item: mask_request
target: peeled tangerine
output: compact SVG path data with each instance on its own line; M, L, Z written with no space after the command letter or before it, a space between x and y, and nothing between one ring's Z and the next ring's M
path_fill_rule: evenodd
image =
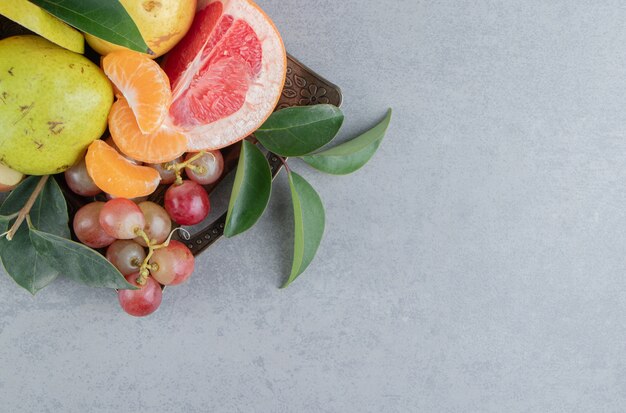
M28 175L45 175L63 172L79 161L90 143L102 135L107 125L107 116L113 102L113 92L110 82L98 67L82 55L66 50L38 36L29 35L11 37L0 41L0 150L0 161L12 169Z
M124 98L120 98L113 106L109 115L109 129L114 142L120 151L125 155L137 161L153 164L159 164L172 161L182 155L186 149L186 140L185 136L164 126L149 134L143 134L140 130L135 117L130 107Z
M85 158L88 173L97 186L106 193L118 198L126 198L131 199L146 196L152 194L158 186L160 181L160 175L156 169L149 167L135 165L118 153L117 151L102 140L96 140L90 145Z

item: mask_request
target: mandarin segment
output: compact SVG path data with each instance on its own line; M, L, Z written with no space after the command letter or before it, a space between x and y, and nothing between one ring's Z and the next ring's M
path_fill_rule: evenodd
M152 194L158 186L160 181L160 175L155 169L148 167L135 165L131 163L121 155L113 148L101 140L97 140L90 145L85 158L88 173L97 186L105 192L116 197L129 199L146 196Z
M172 97L169 79L165 73L158 64L146 56L129 50L121 50L109 54L102 59L103 70L127 101L135 116L140 130L144 133L152 133L162 125L167 115L171 103Z
M134 115L128 103L125 99L122 98L113 104L109 117L109 129L112 137L115 144L123 154L135 160L152 164L158 164L172 161L182 155L186 150L187 144L186 137L181 133L167 127L163 125L154 132L149 134L143 134L140 130Z

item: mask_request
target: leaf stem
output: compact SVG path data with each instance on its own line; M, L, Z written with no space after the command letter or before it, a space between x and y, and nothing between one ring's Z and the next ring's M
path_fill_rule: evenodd
M286 159L287 158L285 158L281 156L277 155L278 158L281 162L285 168L288 173L291 174L291 171Z
M36 187L24 206L19 212L16 221L8 232L6 236L7 240L11 241L31 210L38 196L43 189L50 175L46 175L42 176Z

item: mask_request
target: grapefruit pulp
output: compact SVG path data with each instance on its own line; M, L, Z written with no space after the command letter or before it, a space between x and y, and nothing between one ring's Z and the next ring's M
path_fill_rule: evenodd
M184 133L187 138L187 151L214 150L229 146L254 132L272 113L281 95L286 75L286 54L280 35L269 17L251 0L200 0L192 27L180 43L166 56L163 67L169 78L173 91L172 102L165 122L169 126Z

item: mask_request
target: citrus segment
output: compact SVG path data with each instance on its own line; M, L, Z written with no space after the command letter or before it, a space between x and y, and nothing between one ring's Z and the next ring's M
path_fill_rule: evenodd
M113 148L101 140L96 140L90 145L85 159L88 173L97 186L105 192L116 197L129 199L146 196L152 194L158 186L160 181L160 175L155 169L148 167L135 165L131 163L123 157Z
M143 134L139 128L133 113L126 99L122 98L114 103L109 115L109 130L116 145L123 154L137 161L154 164L168 162L173 160L182 155L186 150L186 139L184 135L169 128L162 126L155 131L149 134Z
M110 53L102 59L103 70L127 100L137 120L137 124L143 133L151 133L161 126L167 114L171 101L171 92L169 79L158 64L143 54L127 50L121 50Z
M258 6L249 0L201 0L191 29L179 44L167 55L163 65L173 87L172 103L165 123L183 132L187 137L189 151L218 149L233 144L255 131L274 110L283 88L286 71L286 55L281 37L272 22Z

